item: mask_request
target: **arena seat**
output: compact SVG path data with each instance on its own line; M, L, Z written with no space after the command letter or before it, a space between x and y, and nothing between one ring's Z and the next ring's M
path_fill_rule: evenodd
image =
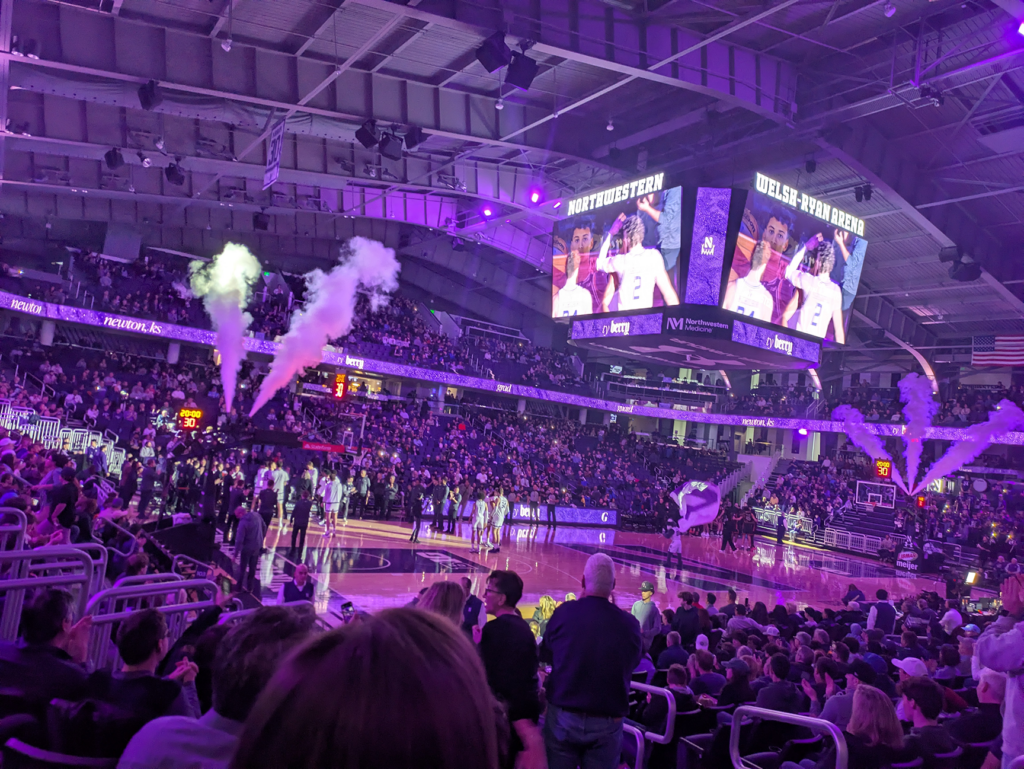
M118 758L95 758L67 755L31 746L16 738L10 738L3 744L2 752L4 769L116 769Z

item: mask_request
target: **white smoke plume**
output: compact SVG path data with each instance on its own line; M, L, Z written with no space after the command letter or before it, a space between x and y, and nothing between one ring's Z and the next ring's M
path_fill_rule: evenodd
M966 439L953 444L940 459L934 462L922 480L914 489L915 494L926 488L933 481L955 472L981 454L996 438L1024 425L1024 411L1010 401L1004 399L996 406L996 410L990 413L986 422L973 425L966 430L967 435Z
M901 393L901 399L905 405L902 412L906 418L906 426L903 436L906 447L905 451L907 478L907 483L911 486L916 482L926 433L931 426L939 405L933 396L930 380L915 373L911 373L899 381L898 385Z
M268 374L262 382L249 416L259 411L277 391L288 384L292 377L307 367L317 365L321 360L323 346L330 340L347 334L351 328L356 302L356 293L360 285L371 290L371 308L375 311L387 303L384 294L395 290L400 267L393 250L376 241L357 237L350 240L342 251L341 263L326 274L318 269L306 275L308 289L305 307L292 315L289 331L283 338Z
M841 405L834 410L833 419L844 422L844 431L854 444L861 448L873 459L880 459L892 462L892 458L884 447L881 437L869 431L866 426L864 415L857 409L849 405ZM897 486L906 493L910 493L906 484L894 462L892 468L892 477Z
M245 310L251 296L252 287L263 269L256 257L242 245L227 243L221 253L208 263L193 261L190 265L192 294L202 298L217 335L217 345L221 358L220 366L226 409L231 410L235 393L238 373L244 353L244 336L253 319Z

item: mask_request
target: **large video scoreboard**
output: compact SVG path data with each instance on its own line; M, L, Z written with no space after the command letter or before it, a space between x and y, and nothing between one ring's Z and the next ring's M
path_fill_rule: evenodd
M572 340L582 346L599 347L673 364L747 367L755 364L807 369L819 364L821 343L844 344L867 246L864 221L809 194L758 173L750 190L670 186L664 173L658 173L568 199L565 217L554 225L552 266L552 317L572 319ZM630 337L629 343L610 341Z

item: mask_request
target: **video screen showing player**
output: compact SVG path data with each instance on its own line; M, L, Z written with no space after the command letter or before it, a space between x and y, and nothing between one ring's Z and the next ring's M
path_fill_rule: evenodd
M722 305L724 309L821 338L843 344L860 277L868 241L850 232L839 229L815 217L785 206L763 194L751 191L743 216Z
M564 220L556 225L553 240L552 317L569 317L625 310L646 309L679 303L675 279L681 240L681 187L601 208L594 212Z

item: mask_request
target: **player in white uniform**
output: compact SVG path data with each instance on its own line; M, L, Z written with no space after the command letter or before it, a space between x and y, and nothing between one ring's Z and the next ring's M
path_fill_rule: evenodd
M725 309L759 320L770 322L772 318L774 303L771 293L764 287L761 281L771 255L771 250L766 242L760 240L755 246L751 255L750 268L747 276L728 282L724 304Z
M473 524L471 534L471 552L476 553L484 550L484 537L490 525L490 516L484 492L481 490L477 494L474 504Z
M491 515L491 540L493 545L489 553L500 552L500 546L503 526L507 515L509 511L509 503L502 488L498 488L497 495Z
M601 247L596 265L598 271L615 274L619 285L607 306L602 306L602 311L646 309L653 307L655 285L659 289L666 305L679 305L678 296L665 269L663 257L656 249L644 248L645 225L638 216L625 217L621 215L612 226ZM614 256L608 256L612 240L620 227L622 231L622 251Z
M805 248L799 251L787 267L785 276L794 286L804 292L804 301L797 314L794 329L823 339L831 322L835 324L835 341L840 344L845 344L845 333L842 314L842 289L829 278L835 263L835 256L832 242L819 243L815 251L817 266L817 274L799 271L799 267L805 255Z
M580 261L580 254L576 251L570 251L566 257L566 282L554 297L552 317L569 317L579 315L590 315L594 313L593 302L593 297L590 291L578 285L577 281Z

